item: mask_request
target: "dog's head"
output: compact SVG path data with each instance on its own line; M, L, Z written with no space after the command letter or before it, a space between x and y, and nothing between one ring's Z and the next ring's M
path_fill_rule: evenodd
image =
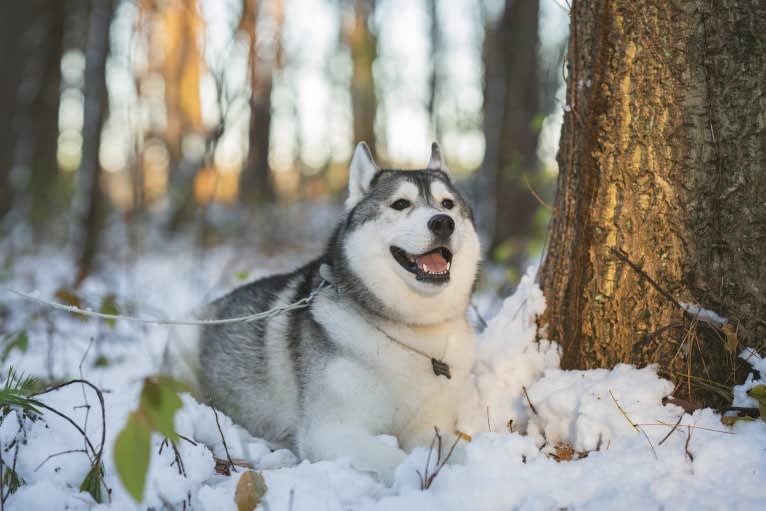
M432 144L431 157L425 169L409 171L382 170L375 164L365 143L360 143L356 149L350 166L349 191L346 207L348 213L342 246L345 263L353 275L377 301L385 313L394 319L412 324L432 324L465 313L477 274L480 250L471 209L453 185L442 160L438 144Z

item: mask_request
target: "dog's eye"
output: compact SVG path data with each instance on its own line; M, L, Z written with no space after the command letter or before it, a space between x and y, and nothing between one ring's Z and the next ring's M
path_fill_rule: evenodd
M396 210L400 211L410 207L411 204L409 200L403 199L399 199L392 203L390 207Z
M441 203L442 207L443 207L448 210L453 208L454 206L455 205L453 200L449 199L443 199Z

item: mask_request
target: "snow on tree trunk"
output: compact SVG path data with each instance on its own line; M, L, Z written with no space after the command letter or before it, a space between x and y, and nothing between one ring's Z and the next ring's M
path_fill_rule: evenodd
M708 400L714 394L724 398L735 377L738 351L743 345L762 346L766 337L766 272L762 263L766 245L766 132L766 103L763 88L766 81L766 6L763 2L714 0L710 2L640 0L629 2L604 0L572 3L568 55L567 105L558 160L560 171L549 245L540 280L549 305L541 324L547 324L547 336L562 343L564 367L608 367L620 362L660 364L661 371L679 384L679 393ZM729 319L727 326L709 324L683 309L683 304L696 304Z

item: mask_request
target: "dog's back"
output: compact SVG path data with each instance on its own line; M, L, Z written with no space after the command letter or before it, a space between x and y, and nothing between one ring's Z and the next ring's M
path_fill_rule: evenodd
M302 364L305 358L315 351L315 347L305 345L306 331L314 328L307 309L296 309L264 319L203 327L200 338L200 381L205 397L254 434L272 441L292 446L292 429L298 419ZM315 261L292 273L268 277L240 287L210 305L209 314L211 318L240 317L288 305L306 297L316 284L319 261Z

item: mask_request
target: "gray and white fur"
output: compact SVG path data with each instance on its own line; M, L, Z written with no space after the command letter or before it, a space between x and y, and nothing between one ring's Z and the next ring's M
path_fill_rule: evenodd
M480 251L471 209L454 188L435 143L426 169L413 171L380 170L374 162L366 145L360 142L351 161L346 216L336 228L322 256L290 274L277 275L244 285L210 305L210 318L237 317L290 304L318 290L309 307L259 321L204 327L200 335L199 358L201 390L209 401L255 435L295 450L303 459L314 460L349 457L356 468L377 472L387 482L411 448L429 445L436 425L445 434L454 433L458 406L467 387L474 356L474 337L466 315L478 268ZM434 374L430 357L446 362L452 377ZM398 448L377 436L392 435L398 439ZM320 287L324 279L332 283Z

